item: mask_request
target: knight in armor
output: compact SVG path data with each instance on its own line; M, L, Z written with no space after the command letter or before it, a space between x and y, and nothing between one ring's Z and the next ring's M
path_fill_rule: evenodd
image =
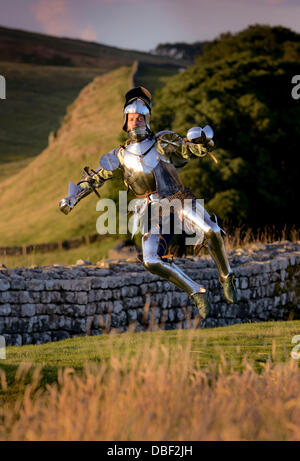
M205 288L193 280L170 259L165 256L174 233L164 233L161 219L152 226L151 210L175 199L179 199L183 205L178 213L186 228L201 236L199 243L204 241L218 269L220 282L223 287L225 298L232 303L236 303L236 291L233 274L228 261L222 236L223 231L219 226L215 215L211 216L197 200L193 193L183 185L177 172L192 158L204 156L208 153L214 158L211 152L213 148L213 130L209 127L194 127L189 130L186 139L171 131L164 131L154 134L150 128L150 121L152 105L150 92L142 87L136 87L127 92L125 97L123 130L127 133L128 139L125 144L114 149L100 158L100 167L90 172L86 166L83 178L69 193L67 197L61 200L59 205L62 212L68 214L81 199L94 191L99 196L96 190L107 180L121 175L127 188L133 191L137 199L133 236L136 230L138 222L142 222L142 263L147 270L173 283L189 294L198 308L201 318L206 318L210 310ZM170 220L174 219L174 211L168 215Z

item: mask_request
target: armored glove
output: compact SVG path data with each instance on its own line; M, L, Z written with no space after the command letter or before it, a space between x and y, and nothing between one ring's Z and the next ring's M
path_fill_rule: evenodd
M88 194L88 189L85 190L84 188L80 187L72 182L70 182L69 185L68 195L59 202L59 207L61 211L65 214L71 213L70 212L79 201L82 198Z
M189 130L187 134L186 142L188 150L193 154L198 157L202 157L209 154L217 164L217 159L210 153L213 149L214 145L213 137L214 133L212 129L208 124L203 129L200 127L194 127Z
M64 214L68 214L82 198L88 195L93 191L100 198L99 194L95 188L101 186L103 182L99 176L98 176L96 171L91 170L93 174L89 173L89 168L85 166L84 171L82 176L82 180L77 183L77 185L70 181L69 185L68 196L62 199L59 203L59 208Z

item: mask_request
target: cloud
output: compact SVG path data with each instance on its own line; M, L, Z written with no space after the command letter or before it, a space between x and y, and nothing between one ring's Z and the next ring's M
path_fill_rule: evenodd
M48 0L40 0L32 6L31 9L34 15L36 20L43 26L45 32L54 35L61 35L71 33L74 28L74 23L71 16L70 11L70 6L68 0L52 0L51 2Z
M93 26L90 24L88 24L88 26L82 29L79 36L82 40L91 41L97 41L97 33Z

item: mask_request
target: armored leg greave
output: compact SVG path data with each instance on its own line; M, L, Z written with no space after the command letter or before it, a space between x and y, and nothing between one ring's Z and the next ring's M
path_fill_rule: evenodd
M212 221L209 215L202 205L197 200L196 205L196 209L185 205L182 211L183 213L185 223L187 227L199 234L203 233L208 245L209 252L215 262L219 272L220 280L224 280L232 272L230 267L225 249L220 227L218 226L217 222Z
M162 250L162 236L151 232L151 229L149 233L144 234L142 239L143 259L144 267L151 272L165 279L170 281L190 295L201 292L205 292L205 288L194 281L178 267L175 263L171 262L163 261L160 255L165 253ZM188 229L196 231L198 235L203 235L207 241L209 251L217 266L220 277L220 281L224 281L231 272L223 241L221 234L221 230L217 223L211 220L205 209L197 201L196 208L186 205L182 208L181 212Z
M209 252L216 264L218 269L221 281L223 281L231 272L223 241L220 230L213 230L213 229L205 234L208 244L208 248Z
M160 234L154 234L148 233L143 235L142 241L143 255L143 266L152 273L156 274L173 283L181 289L188 293L190 295L197 292L206 292L205 288L194 281L186 274L173 262L166 262L161 259L160 252L161 238Z

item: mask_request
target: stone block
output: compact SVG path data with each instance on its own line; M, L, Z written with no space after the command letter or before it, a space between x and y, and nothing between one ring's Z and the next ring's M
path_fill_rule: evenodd
M8 333L18 333L20 329L20 319L17 317L13 317L9 316L11 317L5 317L3 318L2 327L2 334L3 332Z
M4 304L12 302L10 298L10 292L8 291L0 291L0 303L6 303Z
M36 315L35 304L23 304L21 307L21 316L24 317L30 317Z
M161 304L161 308L164 309L168 308L172 306L172 302L173 294L172 292L167 292L162 295Z
M86 331L86 319L82 318L75 318L77 319L72 319L72 332L77 333L85 333Z
M237 300L240 301L247 300L251 299L251 295L252 293L250 289L247 289L243 290L237 289Z
M11 290L25 290L25 283L24 279L20 277L21 278L17 277L19 278L15 278L11 279L10 283L11 287L10 285Z
M57 341L64 340L70 338L70 334L66 331L60 330L62 331L56 331L52 332L52 341Z
M176 315L175 314L175 310L173 309L169 309L168 314L168 321L172 323L175 322Z
M108 278L106 277L94 277L92 278L91 279L91 288L94 289L104 289L111 288L108 282Z
M124 309L135 309L141 307L143 307L143 298L140 296L136 296L136 297L124 299L123 306L124 304Z
M94 315L96 312L96 303L88 303L86 307L86 311L87 315Z
M61 295L61 301L66 303L73 304L87 304L88 300L88 297L86 292L62 292Z
M137 321L137 310L135 309L131 309L127 310L127 315L128 323L134 322Z
M284 281L286 277L286 272L283 268L280 272L281 281Z
M288 267L289 263L289 258L287 257L280 257L282 258L278 258L278 269L286 269Z
M108 303L104 302L97 302L95 303L96 305L96 313L99 314L103 314L108 311L106 309L106 304Z
M22 336L19 334L6 334L2 335L4 336L6 344L6 346L21 346L22 344Z
M127 321L127 316L125 312L123 311L118 314L112 313L111 316L111 327L114 328L118 328L122 326L126 325Z
M118 314L123 311L123 306L121 302L119 301L114 301L113 304L113 312L114 314Z
M74 306L74 313L76 316L77 317L82 317L86 316L86 305L83 305L77 304L75 305Z
M21 304L30 303L31 303L35 300L32 297L30 292L26 291L23 291L19 292L19 301Z
M60 280L60 283L62 290L75 292L73 291L90 291L92 283L90 279L89 278L85 278L83 279L64 280Z
M40 333L34 333L33 336L33 340L34 344L38 345L41 344L49 342L53 341L52 340L51 333L49 332L44 332Z
M239 287L243 290L248 288L248 278L246 277L241 277L239 280Z
M143 297L147 292L148 294L149 288L149 287L147 283L144 283L140 285L139 288L139 295L140 293Z
M121 295L123 298L128 297L133 297L138 295L139 290L137 286L123 286L121 289Z
M0 316L6 316L10 315L12 311L11 310L10 304L2 304L4 305L0 305Z
M92 303L96 301L95 292L96 291L92 290L88 293L88 303Z
M23 333L25 334L22 334L22 345L29 345L33 343L33 336L27 333Z
M7 280L1 277L0 280L0 291L5 291L9 289L10 287L10 282Z
M76 303L83 305L87 304L88 302L88 297L86 292L80 291L81 292L77 292L76 295L75 300L76 298Z
M281 296L281 303L283 306L286 305L287 301L287 293L282 293Z
M25 282L25 286L26 290L33 291L40 291L44 290L45 286L44 282L45 281L36 279L32 279L30 280L26 280Z
M176 315L176 319L177 321L181 321L184 320L185 316L182 308L176 308L175 311Z
M49 291L56 290L54 291L59 291L63 289L63 283L61 282L65 282L63 280L51 279L46 279L48 280L44 280L45 290Z
M274 301L274 307L278 307L280 305L281 301L281 300L280 296L275 296Z
M121 299L121 291L120 289L117 289L113 290L106 290L107 296L110 296L106 299L112 299L117 300Z

